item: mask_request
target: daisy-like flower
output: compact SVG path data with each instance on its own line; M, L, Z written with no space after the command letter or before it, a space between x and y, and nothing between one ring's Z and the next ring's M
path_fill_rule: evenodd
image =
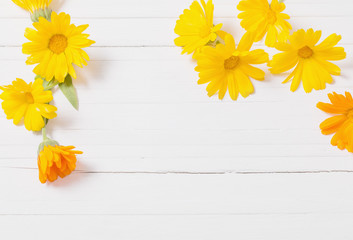
M335 114L335 116L330 117L320 124L321 131L325 135L327 135L335 133L332 138L331 143L333 146L337 146L340 150L346 149L350 152L353 152L353 99L350 93L346 91L345 95L334 93L328 95L331 103L327 103L319 102L317 105L318 108L327 113L331 114Z
M52 0L12 0L15 4L28 11L32 13L40 9L44 9L48 8Z
M58 176L62 178L68 176L71 172L75 170L77 161L76 154L82 154L81 151L72 150L76 147L72 146L46 145L40 150L38 155L38 159L39 179L41 183L46 183L48 179L51 182L57 180Z
M201 0L201 6L199 2L195 1L191 4L190 9L185 9L182 15L180 15L179 20L177 20L174 32L180 36L175 39L175 45L183 48L182 54L187 53L189 54L199 50L201 48L210 42L214 42L217 38L217 34L223 34L223 31L220 31L222 24L214 26L213 21L213 16L214 6L212 0L208 0L207 5L204 0Z
M278 0L272 0L271 4L268 3L268 0L241 0L237 7L239 11L243 11L238 16L238 18L242 19L241 26L247 31L252 32L256 34L255 41L256 42L260 41L266 34L265 44L270 47L273 47L277 41L283 42L286 41L290 31L292 28L290 24L285 20L291 18L286 14L281 12L285 10L285 3L279 3Z
M321 90L326 88L326 83L332 83L333 80L331 75L340 75L340 68L329 61L341 60L345 58L346 54L343 47L334 47L341 40L341 36L336 34L332 34L319 44L317 44L321 37L321 31L315 31L312 29L305 31L302 29L294 33L289 38L287 43L276 43L275 48L282 52L275 55L269 64L271 73L276 74L285 72L294 68L291 74L285 79L283 84L292 80L290 90L294 91L298 88L301 81L302 81L305 92L310 93L312 89Z
M47 104L53 100L52 91L44 91L42 84L43 84L43 79L37 78L34 82L27 84L23 79L18 79L12 82L12 85L4 86L0 86L0 88L3 92L0 97L3 100L2 107L8 119L13 119L13 124L18 125L23 118L24 120L24 124L27 130L38 131L42 129L45 125L43 118L52 119L57 116L56 112L57 108L54 106Z
M197 65L195 69L199 74L198 84L203 84L208 83L207 90L209 96L216 94L218 92L219 99L223 99L228 88L230 97L234 100L238 99L239 92L244 98L254 92L254 88L249 78L250 77L259 80L264 80L265 75L264 71L254 67L250 64L260 64L268 62L269 59L268 54L261 49L250 51L250 49L253 43L254 35L250 33L246 33L242 38L238 46L236 47L234 39L231 34L225 35L225 45L219 43L215 48L206 46L201 53L196 55Z
M39 18L39 22L32 23L36 30L28 28L26 29L25 36L30 42L23 44L23 53L30 55L25 63L30 64L39 64L34 68L33 72L49 81L54 78L60 82L64 82L66 76L69 74L74 78L76 78L76 73L73 67L73 64L80 66L87 65L85 60L89 60L89 57L86 52L81 49L87 47L96 42L88 39L89 35L81 33L89 26L87 25L82 25L77 27L73 24L70 24L70 15L64 13L56 14L54 11L51 15L51 22L42 17Z

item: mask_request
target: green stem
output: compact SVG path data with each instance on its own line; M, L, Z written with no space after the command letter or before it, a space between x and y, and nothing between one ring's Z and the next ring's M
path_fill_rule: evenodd
M48 138L46 132L46 127L43 127L42 130L43 141L47 140Z
M286 0L279 0L279 3L281 3L285 1Z
M59 82L54 80L55 81L51 81L45 88L44 86L44 91L52 90L52 88L53 88L57 85L58 85Z

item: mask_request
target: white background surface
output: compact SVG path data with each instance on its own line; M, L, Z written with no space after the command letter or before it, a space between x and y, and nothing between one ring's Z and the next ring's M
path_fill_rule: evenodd
M73 174L52 184L43 185L39 183L36 161L36 149L42 138L6 120L2 110L0 117L0 239L80 239L229 240L353 239L353 155L330 146L330 136L321 135L318 124L329 116L314 107L318 101L328 101L327 92L352 90L353 66L352 2L348 0L286 0L287 12L292 18L290 22L295 29L312 27L323 30L323 38L334 32L343 35L340 45L346 47L347 59L336 63L342 68L342 75L324 91L305 94L302 88L293 94L289 90L289 84L281 85L284 76L271 76L268 72L264 82L253 81L256 91L255 95L233 102L228 97L223 101L207 97L204 85L197 85L197 73L193 70L195 65L190 56L180 55L181 49L173 45L175 20L191 4L191 0L128 0L53 0L53 10L69 12L75 24L91 24L87 31L97 43L87 50L92 60L86 68L78 70L77 90L80 98L80 112L75 112L59 91L54 95L59 117L50 122L50 135L64 145L74 145L85 153L79 160L78 168ZM33 66L25 66L25 57L21 52L24 29L31 24L28 14L17 7L9 0L0 0L0 60L1 84L8 84L18 76L31 82ZM231 32L238 41L244 32L240 27L236 7L239 1L215 0L215 23L224 22L224 30ZM257 43L254 48L264 48L263 43ZM271 55L276 51L268 50Z

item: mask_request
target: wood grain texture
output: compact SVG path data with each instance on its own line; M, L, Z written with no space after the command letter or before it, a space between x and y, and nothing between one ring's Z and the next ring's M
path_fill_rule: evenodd
M10 226L2 231L2 233L15 239L22 238L25 231L27 239L40 239L43 235L42 224L48 222L51 224L46 225L46 232L53 233L50 238L54 240L67 239L81 239L83 235L88 239L101 239L114 240L118 238L138 240L143 239L168 239L172 240L187 239L199 239L212 240L220 238L227 240L232 240L237 237L246 240L273 239L286 239L291 240L315 238L326 239L350 239L352 232L350 222L352 218L353 214L270 214L210 215L117 215L113 216L101 215L72 215L68 216L60 215L22 215L0 216L0 224ZM12 231L12 229L17 229L20 224L22 231ZM56 230L58 225L65 230L61 231Z
M342 68L342 75L334 78L336 82L323 91L305 94L302 87L295 93L290 93L288 84L281 84L286 75L271 76L265 64L259 67L266 71L265 82L253 81L257 93L233 103L228 96L222 101L207 97L204 85L197 85L197 74L194 70L195 62L173 45L175 21L192 0L156 0L152 1L132 0L53 0L53 9L70 13L75 24L90 23L87 31L97 43L87 51L92 59L84 69L77 68L78 78L75 82L80 101L80 111L75 111L59 91L55 93L55 103L58 107L58 117L50 122L48 133L64 145L72 144L85 152L79 159L77 170L71 175L52 184L43 185L39 183L36 165L36 149L42 137L28 132L22 127L16 127L0 112L0 239L64 239L120 239L187 240L240 239L244 240L353 239L351 221L353 214L353 155L330 146L330 136L321 135L318 125L329 116L315 107L318 101L328 101L327 93L334 91L341 93L352 90L353 62L353 35L349 25L353 21L352 1L314 0L286 0L286 12L292 16L290 21L294 29L311 27L323 30L323 38L332 33L342 34L340 45L346 48L347 59L335 63ZM9 0L0 2L0 67L2 84L6 84L19 77L29 81L33 79L32 66L25 66L26 57L21 52L21 46L26 40L23 36L24 29L32 26L27 13L17 7ZM236 5L239 1L214 0L216 23L224 22L224 29L234 34L237 42L245 31L238 24ZM261 41L252 48L264 48L272 56L277 51L266 48Z

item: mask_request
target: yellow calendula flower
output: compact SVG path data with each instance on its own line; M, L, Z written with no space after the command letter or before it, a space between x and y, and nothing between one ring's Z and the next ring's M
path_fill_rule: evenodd
M68 176L71 172L75 170L77 161L76 154L82 154L81 151L72 150L76 147L72 146L62 146L54 145L56 146L48 145L43 147L43 149L39 152L38 157L39 179L41 183L46 183L48 179L51 182L57 180L58 176L62 178Z
M244 35L237 47L236 47L234 39L231 34L225 35L225 45L219 43L215 48L211 47L205 47L201 53L196 55L197 65L195 69L199 74L199 78L198 83L201 84L209 83L206 89L210 97L218 92L219 99L223 99L228 89L231 98L235 101L238 97L239 93L245 98L254 92L254 88L249 78L250 77L259 80L264 80L265 72L252 66L252 64L260 64L268 62L269 58L267 53L261 49L250 51L250 49L253 43L254 35L249 33Z
M350 152L353 152L353 99L350 93L346 91L345 95L334 93L328 95L331 103L327 103L319 102L317 105L318 108L327 113L331 114L335 114L335 116L330 117L320 124L321 131L325 135L327 135L335 133L332 138L331 143L333 146L337 146L340 150L346 149Z
M52 0L12 0L15 4L26 10L32 12L30 13L34 13L36 10L48 8Z
M317 44L321 37L321 31L315 31L312 29L305 31L302 29L290 36L287 43L277 43L275 46L276 49L283 52L275 55L269 64L271 73L278 74L293 69L292 73L285 79L283 84L292 80L291 87L290 86L291 91L295 91L302 80L305 92L310 93L312 89L321 90L326 88L326 83L332 83L333 80L331 75L340 75L340 68L329 61L341 60L345 58L346 54L343 47L334 47L341 40L341 36L336 34L332 34L319 44Z
M201 0L201 6L199 2L195 1L191 4L190 9L185 9L182 15L180 15L179 20L177 20L175 28L175 33L180 36L175 39L175 45L178 46L183 47L183 51L182 54L186 53L190 54L209 43L215 41L218 33L223 34L221 30L222 24L214 26L213 21L213 16L214 6L212 0L208 0L207 5L204 0Z
M30 42L23 44L23 53L30 55L25 63L30 64L38 64L33 71L37 74L49 81L55 78L58 82L63 82L68 73L74 78L76 78L76 73L72 64L80 66L87 65L85 60L89 60L89 57L86 52L81 49L87 47L96 42L88 39L89 35L81 33L89 26L87 25L82 25L77 27L73 24L70 24L70 15L64 13L56 14L54 11L51 16L51 22L40 16L39 22L32 23L36 30L28 28L26 29L25 36Z
M260 41L266 34L265 44L270 47L273 47L277 41L283 42L286 41L290 31L292 28L290 24L285 20L290 18L286 13L282 13L285 9L285 4L281 3L277 0L272 0L270 5L267 0L241 0L237 7L239 11L243 11L238 16L241 20L242 18L241 25L246 31L252 32L256 34L255 41L256 42Z
M57 108L54 106L47 104L53 100L52 91L44 91L42 84L43 84L43 79L37 78L34 82L27 84L23 79L18 79L12 82L12 85L4 86L0 86L0 89L3 91L0 97L3 100L2 107L8 119L13 119L13 124L18 125L23 118L24 120L24 124L27 130L40 131L45 125L43 118L52 119L57 116L56 112Z

